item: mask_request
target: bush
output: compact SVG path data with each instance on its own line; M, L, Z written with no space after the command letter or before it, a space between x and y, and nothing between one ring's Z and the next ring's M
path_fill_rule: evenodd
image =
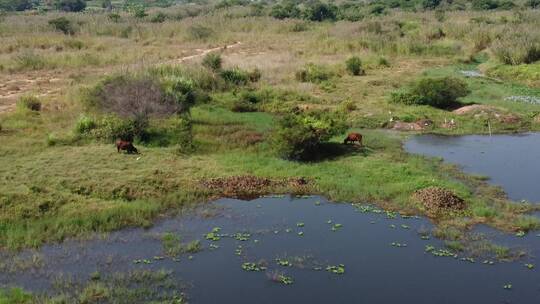
M192 121L187 117L178 117L174 119L173 128L175 129L176 137L176 153L181 154L185 154L193 152L195 150L195 146L193 142Z
M115 23L116 23L120 22L121 18L121 16L117 13L112 13L108 15L108 19Z
M16 64L19 69L30 70L39 70L45 68L46 64L46 61L44 57L40 55L33 53L33 51L23 51L22 53L17 55L14 59L14 60Z
M220 77L224 79L227 83L233 84L238 86L242 85L246 85L250 80L250 76L247 72L242 70L238 68L234 68L232 69L224 70L220 72Z
M74 30L71 23L67 18L63 17L57 17L59 18L52 19L48 21L48 24L52 26L55 30L60 31L66 35L70 35L74 34Z
M80 135L86 134L97 127L97 125L94 119L90 117L83 115L81 115L76 123L75 130L76 133Z
M271 16L277 19L295 18L299 18L301 14L300 10L295 3L291 2L287 2L289 3L274 5L271 10L270 15Z
M345 126L333 118L328 113L317 112L306 114L287 114L278 121L278 125L273 134L273 141L277 154L284 159L295 160L309 160L317 158L322 144L326 142L333 136L344 132Z
M222 64L222 59L220 54L216 53L209 53L204 57L202 61L202 65L208 68L213 71L217 71L221 70Z
M192 26L188 28L188 32L189 38L193 39L194 40L205 40L211 37L214 33L214 31L210 28L200 25L192 25Z
M360 58L356 56L353 56L346 60L346 68L349 73L354 76L364 75L366 73L365 72L362 67L362 63Z
M86 2L83 0L54 0L54 5L56 9L68 12L78 12L84 10L86 7Z
M34 4L34 1L28 0L0 0L0 11L22 11L27 10L32 8Z
M540 0L528 0L526 3L527 6L534 9L539 8L540 8Z
M152 17L150 21L153 23L162 23L166 21L167 17L164 13L160 12L159 12L154 16Z
M472 3L472 8L476 10L490 10L497 9L499 6L499 4L497 0L473 0Z
M310 5L304 10L303 15L304 19L307 19L313 21L319 21L319 22L327 20L333 21L336 20L336 15L337 9L336 5L324 3L317 1Z
M529 64L534 62L540 60L540 34L524 30L519 33L513 32L504 37L499 38L493 42L492 50L498 60L506 64L516 65L523 64Z
M133 120L127 119L123 119L113 114L109 114L104 116L96 123L96 127L89 130L89 132L80 135L86 135L97 139L102 141L109 142L115 141L116 139L120 139L129 141L133 141L135 137L139 137L144 134L144 128L142 129L140 128L145 126L137 125Z
M41 103L39 99L37 97L33 96L21 96L17 102L17 107L21 108L19 109L24 109L34 111L40 111L41 109Z
M434 9L438 7L442 1L440 0L422 0L422 7L425 9Z
M446 77L442 78L426 78L419 81L412 85L408 92L396 92L391 94L391 101L395 103L401 103L409 105L427 105L439 108L446 108L454 106L458 102L458 98L467 96L470 92L465 82L459 79L451 77Z
M335 76L336 75L325 66L317 65L311 63L306 65L303 69L297 72L295 76L298 81L305 82L309 82L318 83L326 81Z

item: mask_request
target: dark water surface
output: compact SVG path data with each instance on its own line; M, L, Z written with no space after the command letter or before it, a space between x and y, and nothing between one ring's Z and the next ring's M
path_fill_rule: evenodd
M429 156L441 157L448 162L460 165L465 172L489 176L492 183L503 187L510 198L517 201L524 200L540 203L540 132L518 135L501 135L485 136L481 135L461 136L447 136L425 135L411 137L405 145L406 150L411 153L421 154Z
M427 220L420 218L404 218L358 205L329 203L320 197L294 198L286 196L245 201L226 199L219 200L212 204L216 215L209 218L199 214L163 220L150 229L131 229L112 233L109 238L86 241L70 241L60 245L48 245L39 250L45 264L40 268L11 273L0 273L0 286L20 286L35 292L49 292L55 278L71 276L79 280L87 280L92 272L98 270L104 275L116 271L127 271L137 269L171 269L175 277L191 285L187 291L190 303L406 303L424 304L443 303L540 303L540 272L536 269L530 270L524 267L524 261L487 265L479 261L473 263L452 257L437 257L425 250L427 245L442 248L441 242L433 238L421 238L420 234L431 230L432 226ZM204 249L190 259L184 254L177 263L170 258L154 261L150 264L136 264L132 261L164 255L160 236L167 231L182 235L185 240L201 239ZM540 253L540 237L530 234L523 238L505 235L500 241L518 245L526 243L534 257ZM225 235L218 241L209 241L203 237L215 227L221 227L220 234L249 233L251 237L243 241ZM259 272L249 272L242 269L242 263L266 260L268 270ZM271 281L268 276L276 271L294 279L294 284L286 285ZM296 257L303 257L304 263L290 267L277 265L275 258L281 258L293 261ZM340 275L325 270L327 265L345 264L345 273ZM331 229L335 223L343 224L341 228ZM502 288L507 284L512 284L512 291ZM210 244L218 245L218 249L210 249ZM535 259L531 258L525 262L534 263Z

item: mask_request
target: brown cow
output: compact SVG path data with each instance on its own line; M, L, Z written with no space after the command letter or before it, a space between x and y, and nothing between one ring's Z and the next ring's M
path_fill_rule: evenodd
M352 143L356 142L359 143L360 146L362 146L362 135L359 133L349 133L345 139L344 142L344 144Z
M117 151L119 154L121 150L125 150L128 154L133 154L131 153L139 154L138 150L134 147L131 141L117 140L116 143Z

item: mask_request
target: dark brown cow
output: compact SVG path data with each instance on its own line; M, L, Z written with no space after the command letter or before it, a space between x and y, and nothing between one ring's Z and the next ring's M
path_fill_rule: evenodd
M357 142L361 147L362 145L362 135L359 133L349 133L345 139L344 142L344 144L353 143Z
M121 150L125 150L128 154L133 154L131 153L139 154L138 150L134 147L131 141L117 140L116 143L117 151L119 154Z

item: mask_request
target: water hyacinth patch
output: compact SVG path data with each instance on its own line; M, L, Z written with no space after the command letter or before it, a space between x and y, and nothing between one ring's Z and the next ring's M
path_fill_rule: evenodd
M425 252L431 253L433 255L437 257L452 257L457 258L457 254L454 253L449 250L445 249L438 249L431 245L426 245L425 250Z
M534 264L527 263L526 265L525 263L525 266L526 268L531 270L534 269L535 265L534 267Z
M405 247L407 247L407 244L405 243L392 242L391 245L391 246L400 248Z
M536 96L516 95L518 96L510 96L505 98L504 100L508 101L521 102L533 104L540 104L540 97Z
M507 290L511 290L513 288L512 284L506 284L502 287Z
M326 271L336 274L338 274L340 275L345 273L345 265L343 264L340 264L336 265L330 265L326 267Z
M298 226L296 227L304 227L305 225L306 224L302 222L298 222L296 225Z
M235 239L239 241L248 241L251 235L248 233L236 233L234 236Z
M281 259L279 258L277 259L276 260L277 264L281 266L290 267L292 266L292 263L285 259Z
M289 277L284 275L280 275L278 281L283 284L286 285L288 285L293 284L293 280L292 277Z
M526 233L523 231L518 231L515 235L518 237L524 237Z
M338 223L337 223L333 225L331 229L332 231L336 231L341 228L343 227L343 225Z
M212 229L212 231L205 235L205 239L213 241L218 241L221 239L221 235L218 233L222 230L220 229L222 228L216 227Z
M484 260L482 263L486 265L494 265L495 263L493 261L489 260Z
M256 263L250 262L246 262L242 264L242 269L246 271L255 272L257 272L262 271L267 269L268 268L264 266Z

